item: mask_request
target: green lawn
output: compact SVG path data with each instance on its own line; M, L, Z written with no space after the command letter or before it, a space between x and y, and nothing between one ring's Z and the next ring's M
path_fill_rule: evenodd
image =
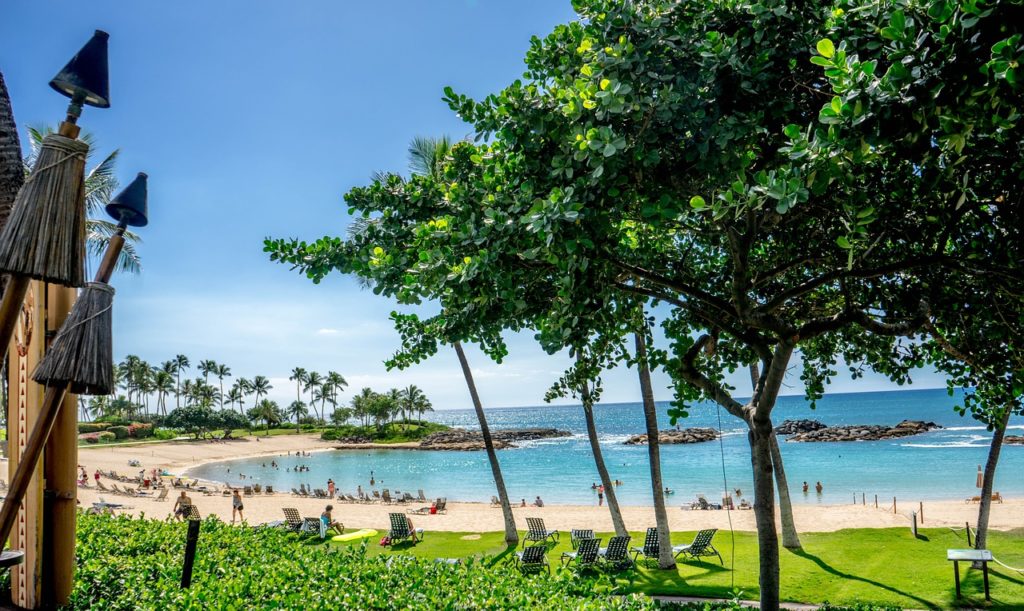
M945 549L966 547L966 542L948 529L923 529L918 540L906 529L855 529L829 533L802 533L803 552L782 551L782 595L789 602L892 605L907 608L950 608L955 606L952 567L945 559ZM758 598L756 536L752 533L735 534L735 571L730 571L732 548L729 532L719 532L713 541L725 559L724 567L715 559L680 564L677 571L663 571L642 567L631 576L618 581L623 590L656 594L732 598L733 579L742 599ZM497 557L498 564L509 555L501 533L478 534L430 532L430 516L415 519L416 526L428 530L423 541L415 546L405 543L389 548L380 547L376 536L368 547L368 554L408 554L426 558L485 556ZM1024 576L993 564L989 573L994 607L1024 608ZM992 532L989 545L998 558L1012 566L1024 566L1024 529L1009 533ZM960 567L964 596L960 605L984 607L981 572ZM569 549L568 533L563 533L560 543L550 549L548 556L555 563L562 552ZM673 533L673 543L689 542L696 533ZM633 533L635 545L642 543L642 533ZM606 541L610 534L598 534Z

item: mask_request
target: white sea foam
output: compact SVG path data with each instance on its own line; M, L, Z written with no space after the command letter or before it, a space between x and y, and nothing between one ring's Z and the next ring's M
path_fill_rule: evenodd
M983 426L963 426L961 427L946 427L940 430L951 431L959 431L982 430L987 430L987 427ZM1024 430L1024 425L1011 425L1007 426L1007 430Z
M910 443L898 444L902 447L931 448L989 448L988 444L975 444L970 442L978 439L972 439L969 441L960 441L932 444Z

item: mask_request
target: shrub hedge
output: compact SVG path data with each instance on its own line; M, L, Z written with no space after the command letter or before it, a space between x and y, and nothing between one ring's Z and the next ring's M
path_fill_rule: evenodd
M107 429L110 425L105 423L89 422L80 422L78 425L78 433L96 433Z
M98 442L110 442L116 440L116 434L110 431L104 431L96 434Z
M77 571L71 606L76 609L237 609L258 607L281 609L414 609L577 608L654 609L654 604L643 595L611 596L599 578L579 577L566 573L525 577L503 565L492 568L476 560L457 566L401 556L367 558L360 547L336 548L314 539L301 541L294 535L280 530L230 527L212 516L203 521L191 588L182 591L179 584L186 524L125 517L81 515L78 522Z
M147 438L153 436L154 432L154 428L152 424L146 423L132 423L128 428L128 436L132 438L141 439Z
M129 426L110 426L106 431L111 433L118 439L124 439L128 438L129 434Z

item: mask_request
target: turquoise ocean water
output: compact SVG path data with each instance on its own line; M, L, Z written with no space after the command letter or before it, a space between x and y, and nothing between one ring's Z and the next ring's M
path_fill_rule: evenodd
M854 494L909 501L965 498L975 494L976 467L985 462L990 434L971 417L961 417L952 409L957 400L942 389L827 395L813 412L801 397L781 397L772 417L777 424L788 418L814 418L830 425L855 424L895 424L904 419L931 420L945 428L913 437L886 441L831 443L785 443L781 445L794 503L850 504ZM314 453L311 457L278 457L279 469L270 468L269 458L242 459L199 466L188 472L195 477L233 483L262 483L284 491L303 483L326 489L327 478L333 478L341 491L354 492L358 484L368 491L371 469L378 489L424 490L429 497L443 496L459 501L486 501L496 492L485 452L383 450L367 451L343 450ZM596 494L589 486L598 479L586 437L582 409L579 405L486 409L491 428L552 427L572 431L572 437L528 442L498 453L510 497L530 501L538 494L550 504L597 504ZM723 441L662 447L661 456L664 481L676 493L668 498L670 505L679 505L701 492L712 500L723 491L723 454L729 491L739 487L747 498L753 490L745 425L723 411L721 415ZM640 403L598 404L595 416L611 478L624 481L617 489L621 504L652 505L646 446L624 446L626 437L645 431ZM1005 496L1024 497L1024 446L1005 446L994 487ZM479 428L472 409L431 413L432 420L469 429ZM697 406L681 426L718 427L718 413L713 406ZM1024 417L1012 420L1010 434L1024 435ZM667 403L659 403L659 416L668 429ZM299 473L285 471L302 463L310 471ZM821 480L825 493L815 495L814 482ZM801 493L802 481L810 482L810 495Z

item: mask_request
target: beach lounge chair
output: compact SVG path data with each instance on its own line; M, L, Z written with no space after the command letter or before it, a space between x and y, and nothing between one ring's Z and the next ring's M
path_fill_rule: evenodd
M406 512L412 514L424 515L428 515L431 513L431 509L435 509L436 514L436 504L434 505L421 507L417 509L410 509Z
M393 502L390 493L389 489L384 489L382 493L382 500L384 504L390 504Z
M498 497L492 495L490 503L491 507L500 507L500 501Z
M388 536L393 543L399 542L406 539L413 539L415 544L423 538L423 529L418 529L414 532L410 529L408 520L404 514L400 513L390 513L389 515L391 526Z
M297 488L292 487L291 490L292 490L292 494L298 496L300 495L300 493Z
M243 495L246 496L252 496L253 494L253 490L252 486L245 486L243 489Z
M281 508L285 516L285 520L287 529L292 531L299 532L303 524L303 521L297 509L293 508Z
M694 559L704 556L717 556L721 564L725 565L721 555L714 547L711 542L718 529L706 529L698 532L691 544L673 546L672 550L675 557L678 557L683 554L689 556Z
M557 542L559 538L559 532L555 530L550 531L546 529L543 519L539 518L530 518L526 518L528 526L528 531L523 542L524 548L527 541L536 542L541 542L549 540L553 543Z
M580 540L594 538L594 531L591 529L572 529L570 532L570 542L573 550L577 549Z
M659 547L658 530L655 526L647 529L643 547L633 547L632 552L634 556L634 562L638 561L641 554L647 562L653 559L657 561L660 549Z
M409 502L414 501L417 499L410 494L411 493L405 492L402 499L400 502Z
M97 480L96 481L96 485L99 490L106 492L111 492L111 490L106 487L101 481Z
M372 493L373 498L372 499L373 502L381 501L382 499L380 492L376 490L373 490Z
M163 487L165 488L162 488L159 494L155 499L157 501L165 501L168 495L169 488Z
M442 514L446 513L446 505L447 501L446 497L442 497L436 500L435 507L435 514Z
M261 493L262 487L260 484L254 484L252 489L255 494L257 494Z
M426 502L427 500L424 493L423 489L419 489L418 492L418 496L416 500L418 500L422 502Z
M550 567L546 557L547 545L535 545L526 548L521 551L516 552L512 558L515 567L522 573L532 573L544 570L550 574Z
M622 570L634 568L634 562L629 556L629 546L630 538L628 535L612 537L609 541L607 548L603 548L599 550L599 555L605 567L615 570Z
M264 490L264 493L268 495L274 493L273 488L271 485L267 485Z
M572 564L574 569L579 570L583 570L596 567L599 559L600 538L584 538L579 540L578 546L575 551L564 552L561 556L563 566L568 566Z
M300 534L317 534L322 536L323 526L321 519L317 517L304 517L299 530Z

